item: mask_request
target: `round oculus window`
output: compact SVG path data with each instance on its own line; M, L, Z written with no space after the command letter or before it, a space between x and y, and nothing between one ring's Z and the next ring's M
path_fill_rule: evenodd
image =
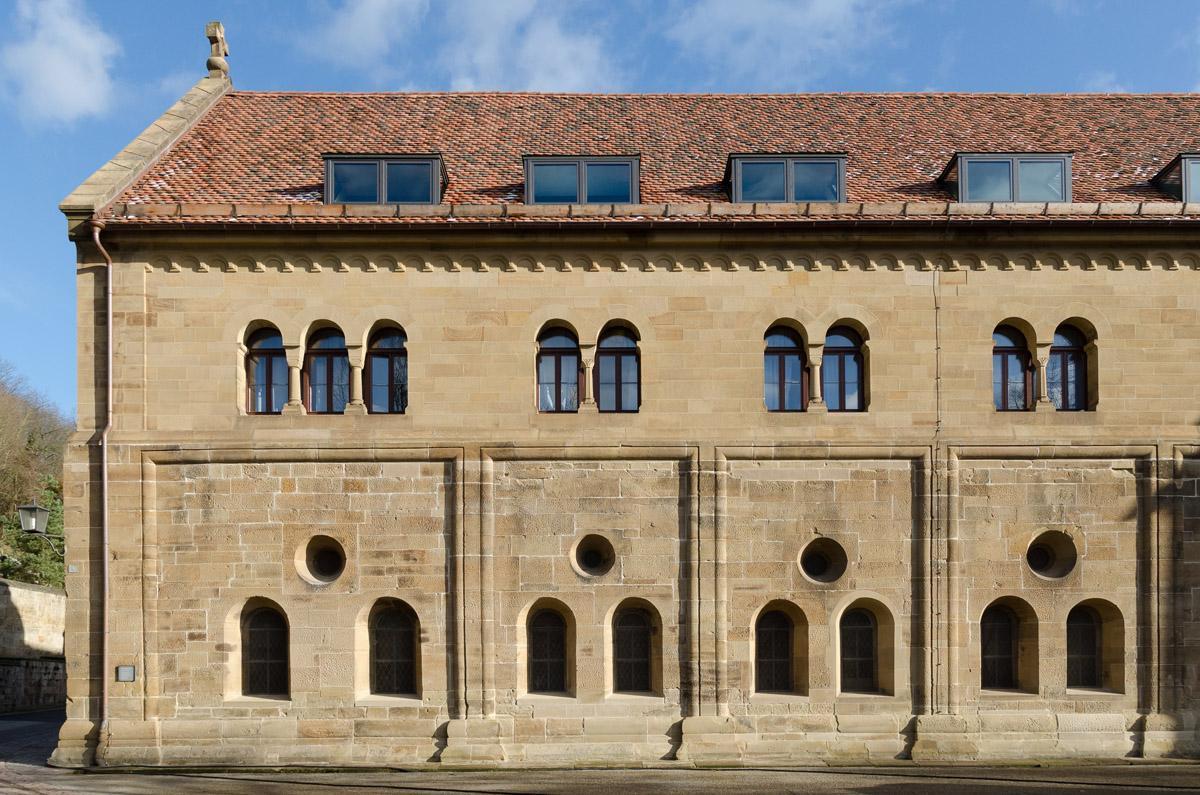
M610 541L603 536L596 534L590 534L582 538L577 544L574 551L574 560L577 567L583 574L590 576L602 576L612 569L615 562L615 551Z
M847 569L847 558L844 548L832 538L822 537L811 541L801 552L799 558L799 565L802 572L808 579L822 583L831 583L841 578Z

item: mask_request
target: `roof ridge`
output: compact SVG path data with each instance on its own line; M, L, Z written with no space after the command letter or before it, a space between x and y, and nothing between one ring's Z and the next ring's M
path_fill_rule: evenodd
M502 90L454 91L425 90L417 91L344 91L279 89L261 90L234 89L228 93L232 96L265 96L276 95L312 97L329 96L337 97L350 96L412 97L419 96L449 97L454 96L472 97L511 96L554 97L669 98L790 98L813 97L895 97L899 98L928 97L1062 98L1075 97L1094 99L1112 98L1116 99L1174 97L1200 98L1200 92L1028 92L974 91L839 91L817 92L606 92Z

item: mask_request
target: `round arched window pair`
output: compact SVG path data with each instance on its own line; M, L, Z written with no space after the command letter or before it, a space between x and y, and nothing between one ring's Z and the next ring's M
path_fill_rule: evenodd
M636 335L627 328L615 326L602 333L597 346L593 385L598 411L610 413L633 413L639 410L641 401L640 380L640 354ZM546 413L568 413L577 411L580 399L579 380L582 367L578 338L571 330L561 327L552 327L540 334L536 366L538 389L538 411Z
M350 394L350 365L344 334L335 327L325 327L311 334L307 342L301 381L304 406L309 414L343 414ZM388 327L374 333L369 343L363 380L368 411L372 413L405 413L408 402L408 375L405 332L396 327ZM268 327L255 332L247 341L247 412L253 414L280 414L288 400L288 367L281 333L276 329Z
M1025 411L1031 409L1034 397L1032 356L1025 335L1011 325L1002 325L993 332L993 395L995 408L1000 411ZM1069 324L1062 324L1055 332L1046 369L1047 397L1058 411L1082 411L1088 407L1088 366L1086 348L1087 340L1083 333Z
M764 401L769 412L796 412L806 410L809 400L809 370L803 342L796 330L782 326L774 326L765 333L764 372ZM838 326L831 329L826 336L821 368L821 385L823 398L828 411L860 411L865 409L863 344L861 336L847 326Z

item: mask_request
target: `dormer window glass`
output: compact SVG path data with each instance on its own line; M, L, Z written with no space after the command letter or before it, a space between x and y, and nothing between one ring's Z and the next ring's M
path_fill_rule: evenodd
M439 157L326 157L326 202L339 204L426 204L439 203L445 183L445 174Z
M1190 202L1200 202L1200 154L1185 153L1177 156L1152 179L1152 183L1178 201Z
M845 156L738 156L731 157L732 201L737 202L844 202L844 180Z
M636 203L638 199L638 159L633 157L526 157L526 202L532 204L617 203Z
M943 176L943 181L952 181L957 176L959 202L1070 202L1071 160L1070 155L1040 155L972 154L957 156L956 161Z

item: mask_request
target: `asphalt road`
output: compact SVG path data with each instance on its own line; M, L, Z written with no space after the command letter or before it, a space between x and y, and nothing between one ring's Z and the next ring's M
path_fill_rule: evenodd
M52 769L43 764L53 747L62 712L0 716L0 793L74 794L115 793L138 795L168 793L218 793L222 795L329 795L333 793L413 793L423 795L446 793L587 795L648 792L657 795L692 795L696 793L862 793L868 795L908 795L928 793L1111 793L1200 792L1200 765L1181 764L1163 765L1135 764L1082 766L921 768L905 765L876 768L822 768L751 770L671 770L577 771L425 772L380 771L263 773L259 772L89 773Z

